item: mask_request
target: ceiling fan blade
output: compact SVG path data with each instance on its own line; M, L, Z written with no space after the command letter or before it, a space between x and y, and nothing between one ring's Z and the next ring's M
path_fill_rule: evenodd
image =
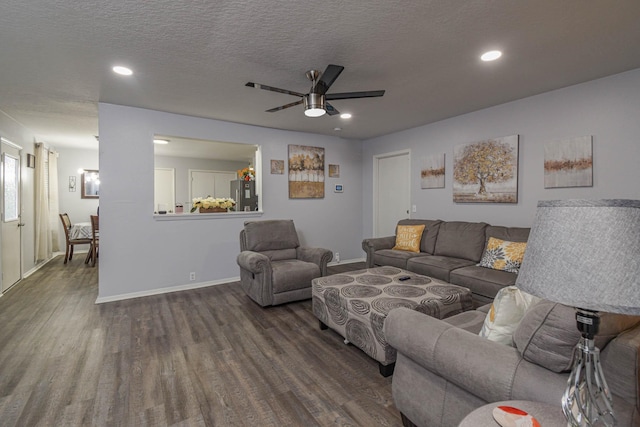
M321 95L325 94L330 87L345 68L342 66L330 64L327 67L316 84L314 88L313 92Z
M325 102L325 109L327 113L327 114L331 116L340 114L340 113L337 109L327 102Z
M380 90L376 91L372 91L352 92L340 93L326 94L324 98L327 100L350 99L357 98L380 97L384 95L385 90Z
M260 89L291 95L300 97L304 97L306 95L296 92L265 85L252 82L248 82L244 86Z
M301 100L294 102L281 106L266 110L266 112L275 112L280 111L284 109L292 107L303 103L303 102L302 98Z

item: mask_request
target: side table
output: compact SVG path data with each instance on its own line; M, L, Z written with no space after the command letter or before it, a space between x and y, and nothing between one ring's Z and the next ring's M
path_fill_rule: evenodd
M492 413L493 409L498 406L509 406L521 409L528 413L538 420L541 426L546 427L567 427L567 421L563 414L560 402L556 405L538 402L517 400L509 401L493 402L476 409L467 415L457 427L499 427L499 425L494 419Z

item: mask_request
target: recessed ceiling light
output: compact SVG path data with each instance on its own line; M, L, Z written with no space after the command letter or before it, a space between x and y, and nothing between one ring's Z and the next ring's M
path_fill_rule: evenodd
M353 116L349 113L343 113L339 116L343 119L348 119L352 117Z
M169 143L169 141L164 139L155 139L152 141L156 144L164 145Z
M501 57L502 56L502 52L497 50L493 50L491 51L486 52L481 56L481 60L486 62L489 61L493 61Z
M343 130L339 127L336 127L335 126L334 131L340 131Z
M114 66L112 70L116 73L122 75L128 76L133 74L133 71L130 69L126 67L122 66Z

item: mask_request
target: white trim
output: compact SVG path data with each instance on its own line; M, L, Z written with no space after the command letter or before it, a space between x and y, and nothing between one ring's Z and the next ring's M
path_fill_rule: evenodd
M359 259L342 260L339 262L335 262L335 261L328 263L328 266L333 266L346 264L362 262L364 262L367 260L364 258L357 258Z
M189 214L191 213L175 214L154 214L153 216L154 220L165 221L199 220L210 219L223 219L251 217L260 217L265 213L261 211L247 211L249 212L241 211L236 212L230 211L232 212L210 213L197 213Z
M213 286L231 283L232 282L236 282L240 280L239 276L235 277L200 283L174 286L165 288L153 289L151 290L117 295L106 297L98 297L95 302L95 304L99 304L123 300L143 297L163 294L176 292Z
M4 143L20 151L23 150L23 147L10 141L3 137L0 137L0 142Z

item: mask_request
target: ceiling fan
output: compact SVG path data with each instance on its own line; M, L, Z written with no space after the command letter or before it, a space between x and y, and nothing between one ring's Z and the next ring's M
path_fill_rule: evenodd
M294 102L267 110L265 112L275 112L301 104L304 104L305 110L305 115L309 117L319 117L326 113L330 115L335 115L340 113L328 101L335 100L374 97L380 97L384 95L385 90L354 92L337 93L329 94L326 93L330 87L345 68L342 66L329 64L323 73L317 70L311 70L306 73L307 78L313 83L309 93L305 94L252 82L248 82L245 86L296 96L302 98L298 101Z

